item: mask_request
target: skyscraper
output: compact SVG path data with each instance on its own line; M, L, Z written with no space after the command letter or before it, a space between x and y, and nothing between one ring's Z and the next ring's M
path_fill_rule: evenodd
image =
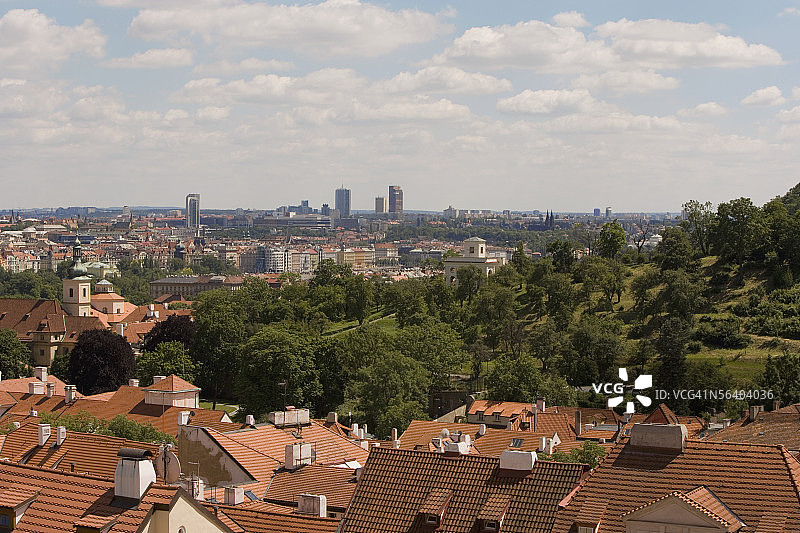
M185 214L186 218L186 228L199 228L200 224L200 194L195 193L187 195L186 200L186 210Z
M403 213L403 192L400 186L389 186L388 203L389 213L394 215L397 217L401 217Z
M335 190L335 209L339 211L339 216L342 218L350 218L350 190L343 187Z
M375 214L386 214L388 211L388 202L386 197L375 197Z

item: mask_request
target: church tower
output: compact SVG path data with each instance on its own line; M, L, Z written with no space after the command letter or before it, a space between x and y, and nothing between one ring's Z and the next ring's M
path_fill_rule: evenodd
M76 236L73 246L73 264L70 270L70 278L62 280L62 306L67 313L71 316L91 316L91 296L90 292L91 284L91 278L87 275L88 271L81 261L82 249L80 241Z

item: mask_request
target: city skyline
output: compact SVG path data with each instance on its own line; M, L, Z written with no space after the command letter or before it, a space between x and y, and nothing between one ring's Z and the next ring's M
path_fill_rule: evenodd
M189 190L200 190L211 208L264 208L278 198L290 203L298 190L315 205L333 202L332 190L345 178L353 207L369 211L389 183L401 183L413 210L435 211L450 205L466 208L580 212L612 205L619 212L671 212L690 199L717 203L747 194L759 205L794 186L800 155L800 49L797 45L800 4L788 1L765 6L743 2L645 4L627 1L608 6L576 1L551 5L501 1L493 4L428 2L421 7L399 0L384 3L332 0L302 4L235 0L202 0L187 10L181 2L142 0L10 0L0 12L0 48L0 113L7 128L0 137L0 184L4 189L4 207L173 204ZM29 189L13 185L25 181L39 185L34 199Z

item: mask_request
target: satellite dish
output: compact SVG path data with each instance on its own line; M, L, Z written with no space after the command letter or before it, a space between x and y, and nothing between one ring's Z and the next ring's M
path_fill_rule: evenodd
M172 484L176 482L180 477L181 469L179 460L175 453L167 449L162 447L161 452L154 462L154 466L157 474L160 478L164 479L165 483Z
M440 433L441 437L441 438L445 439L450 437L450 433L448 429L447 428L443 428Z

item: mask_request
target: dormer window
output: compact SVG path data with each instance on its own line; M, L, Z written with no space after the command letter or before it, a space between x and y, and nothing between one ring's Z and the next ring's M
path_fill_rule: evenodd
M497 421L501 420L500 419L501 414L499 412L495 412L497 413L494 413L495 419Z
M426 525L438 527L440 524L440 518L438 515L432 514L427 514L425 519Z
M484 522L482 530L485 532L497 532L499 529L499 522L495 520L486 520Z
M477 413L479 422L480 421L484 421L485 416L483 411L478 411Z

